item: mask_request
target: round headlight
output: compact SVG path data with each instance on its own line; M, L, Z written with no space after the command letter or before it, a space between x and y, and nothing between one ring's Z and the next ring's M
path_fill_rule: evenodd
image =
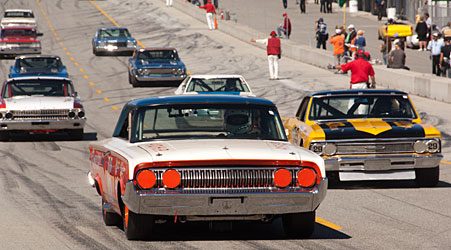
M335 154L337 149L336 145L332 143L327 143L323 148L324 155L325 154L329 156L331 156Z
M424 153L426 151L427 147L426 143L423 141L417 140L419 141L416 141L413 147L414 147L414 151L417 153Z
M13 114L10 112L9 112L5 114L5 118L10 119L11 119L13 118Z
M79 111L78 113L78 117L81 118L83 118L85 116L85 112L83 111Z
M76 114L74 113L76 112L72 111L68 113L68 115L70 118L74 118Z
M183 68L178 68L177 70L177 74L183 74L184 71Z
M3 114L1 112L0 115L0 119L3 118Z
M134 47L134 41L130 40L127 42L127 47Z
M105 46L105 42L103 41L99 41L99 46Z
M138 74L142 74L143 73L143 69L139 68L141 69L137 69Z
M318 154L322 154L323 153L324 145L320 143L312 143L309 148L310 148L310 150Z
M440 145L438 141L434 140L430 140L426 142L427 150L428 152L433 153L439 152L440 148Z

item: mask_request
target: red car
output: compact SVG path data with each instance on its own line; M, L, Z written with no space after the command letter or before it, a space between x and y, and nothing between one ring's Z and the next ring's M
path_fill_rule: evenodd
M0 37L0 57L14 56L24 54L41 54L41 43L37 36L42 36L42 33L37 33L36 29L32 27L2 27Z

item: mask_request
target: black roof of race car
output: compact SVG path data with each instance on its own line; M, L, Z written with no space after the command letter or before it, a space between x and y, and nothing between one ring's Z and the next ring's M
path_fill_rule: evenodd
M345 90L330 90L315 92L310 94L309 96L323 96L328 95L326 96L339 95L363 95L367 94L380 95L408 95L407 93L402 91L390 89L349 89Z
M162 105L160 104L175 104L190 103L194 104L201 103L216 104L214 103L222 104L220 103L241 104L257 104L275 106L272 102L268 100L263 98L251 97L235 96L227 95L179 95L177 96L151 97L133 100L127 103L126 105L137 106Z

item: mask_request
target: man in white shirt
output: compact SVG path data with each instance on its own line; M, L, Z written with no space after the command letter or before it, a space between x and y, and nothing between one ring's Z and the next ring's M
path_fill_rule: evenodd
M441 50L445 45L443 41L444 40L438 40L438 33L434 33L432 37L433 37L433 40L432 40L428 43L427 50L431 51L432 59L432 73L438 76L440 76L441 72L440 67L440 58Z

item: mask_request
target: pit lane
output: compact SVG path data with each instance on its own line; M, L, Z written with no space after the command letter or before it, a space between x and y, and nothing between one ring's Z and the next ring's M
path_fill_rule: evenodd
M128 242L120 228L104 226L100 211L100 198L87 182L88 157L87 144L93 140L106 138L111 135L121 107L127 100L149 96L172 95L175 87L132 88L127 79L127 57L95 57L91 52L91 39L98 27L115 25L110 19L122 26L128 27L137 39L147 46L172 46L177 48L189 71L196 74L211 73L240 73L248 80L256 94L274 101L283 116L293 116L305 92L317 90L348 88L348 78L285 58L281 60L281 81L269 81L265 51L243 43L220 32L208 30L206 24L197 21L172 8L165 7L163 1L126 1L112 0L95 2L111 19L106 18L90 1L21 0L16 2L1 0L5 8L32 8L38 19L40 31L44 33L42 40L43 54L59 54L65 63L86 108L88 118L84 141L72 142L57 136L16 137L14 141L0 144L0 154L3 160L0 177L4 192L0 192L3 208L0 238L4 248L59 249L136 249L140 248L263 249L402 249L447 248L451 243L449 225L451 213L449 197L451 178L447 164L441 165L441 182L437 188L415 188L413 182L371 182L345 183L332 188L317 213L319 217L342 227L339 229L317 223L312 240L285 240L280 221L269 224L238 223L233 225L233 232L209 231L207 224L191 223L163 226L152 242ZM443 133L444 162L451 161L449 146L450 105L418 97L412 97L416 108L427 113L426 119ZM13 60L1 60L0 70L5 78ZM183 4L181 0L173 4Z

